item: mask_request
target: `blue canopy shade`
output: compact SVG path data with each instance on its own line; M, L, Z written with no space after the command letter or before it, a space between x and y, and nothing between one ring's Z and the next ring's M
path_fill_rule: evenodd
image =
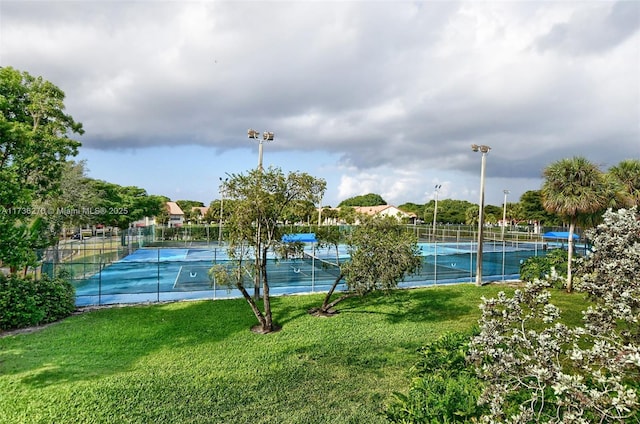
M296 233L292 234L287 234L282 236L282 241L286 243L297 242L313 243L318 242L316 238L315 233Z
M567 240L569 236L569 232L548 232L543 234L543 238L556 239L562 239ZM574 239L580 239L579 235L578 235L574 233L573 236Z

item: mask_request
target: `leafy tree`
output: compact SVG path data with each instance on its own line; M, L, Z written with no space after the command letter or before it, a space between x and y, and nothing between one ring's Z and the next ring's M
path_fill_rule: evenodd
M387 203L379 194L370 193L369 194L352 197L344 200L337 207L350 206L371 206L386 205Z
M583 313L583 326L571 327L562 323L560 310L551 303L546 281L537 280L509 297L502 292L494 299L483 299L479 335L471 340L469 358L486 385L480 401L491 409L479 422L506 423L615 423L638 422L640 418L640 405L638 395L640 384L640 264L637 257L640 244L640 216L635 209L605 212L604 223L586 233L593 244L592 254L580 260L576 269L577 281L576 290L587 294L591 304Z
M155 215L155 223L161 225L167 225L170 217L169 208L167 204L170 200L167 196L160 196L161 206L159 210Z
M608 173L614 178L621 183L626 191L626 202L628 206L640 206L640 159L629 159L621 162L617 165L609 169Z
M3 264L8 265L10 269L11 274L16 274L18 270L22 268L26 276L28 268L37 266L38 260L35 249L48 247L49 238L43 238L44 231L43 219L40 215L33 219L12 227L10 232L2 234L3 242L7 244L3 246Z
M64 92L54 85L40 77L35 77L10 67L1 67L0 72L0 182L0 262L8 264L13 271L30 261L27 252L34 247L29 244L34 239L23 236L33 228L34 210L32 206L35 199L47 197L58 190L61 175L67 158L76 155L80 143L70 138L70 134L83 134L82 125L74 121L72 117L64 113ZM21 258L17 252L24 252L27 256Z
M284 222L290 223L291 222L310 222L317 221L318 212L315 206L312 202L304 200L296 200L290 203L292 204L287 208L283 217Z
M521 219L520 217L523 215L522 210L520 203L507 202L506 217L507 221L510 222Z
M199 201L189 200L177 200L175 203L184 211L188 211L192 209L194 207L204 207L204 203Z
M468 225L477 225L479 216L479 206L477 205L471 205L473 206L468 207L465 213L465 223Z
M316 229L316 237L318 241L317 247L322 248L326 247L335 249L336 257L336 264L340 264L339 250L339 246L342 241L342 235L338 226L321 226Z
M321 215L321 220L324 222L335 223L339 217L339 213L337 209L331 208L330 206L326 206L322 208Z
M224 203L219 199L211 201L204 217L205 222L215 223L219 223L221 210L222 209L222 213L224 214L230 210L229 204L227 204L227 211L224 210L225 203Z
M346 224L351 224L355 223L357 217L356 214L354 207L350 206L344 206L339 208L338 214L338 218L343 222L348 223Z
M85 161L76 162L67 160L62 171L59 191L53 195L39 202L35 202L36 209L47 211L45 218L48 232L52 240L57 240L60 233L66 236L66 230L92 223L94 209L99 203L98 193L92 190L90 179L86 175Z
M468 208L474 205L473 203L467 201L448 199L441 199L438 203L437 219L439 222L457 224L464 224L466 221L466 212ZM433 204L431 211L429 222L432 222L433 218ZM476 213L478 208L476 204ZM436 202L431 202L428 204L435 203Z
M433 220L435 212L435 200L432 200L424 205L422 209L422 214L417 216L422 216L422 219L426 222L433 222ZM442 202L439 202L439 205L438 212L440 212L442 208L440 206ZM442 222L441 216L437 217L438 221Z
M573 236L577 221L581 214L591 214L603 210L609 203L607 181L604 175L597 166L583 157L575 157L567 159L563 159L553 163L546 168L543 173L545 180L542 187L542 204L547 211L557 214L569 220L568 247L567 291L572 292L572 261L574 246Z
M199 221L201 218L201 211L198 209L193 209L199 207L204 207L204 203L199 201L189 200L177 200L175 203L179 206L184 213L186 221Z
M425 210L425 205L418 204L410 202L408 202L398 206L398 210L399 209L408 213L412 213L421 218Z
M322 196L326 187L326 181L317 179L305 173L290 173L286 176L280 169L271 167L265 171L259 169L251 171L247 174L232 174L226 184L226 196L232 200L231 205L232 211L225 226L228 234L228 254L233 260L233 268L214 267L210 273L221 284L231 284L238 288L254 313L259 322L258 331L265 333L272 332L278 328L273 324L267 270L267 254L269 250L276 250L281 241L281 228L278 224L287 213L289 208L293 206L299 201L306 201L316 204ZM249 295L245 287L245 277L249 273L253 276L254 286L254 296ZM260 288L262 288L263 310L258 307ZM253 259L253 267L248 263Z
M122 200L123 208L129 213L120 213L119 218L120 228L124 228L134 222L143 218L156 216L166 205L166 197L158 195L148 195L146 190L133 186L123 187Z
M484 211L485 209L485 222L493 224L497 223L498 221L502 219L503 209L500 207L493 205L486 205Z
M122 229L126 229L134 222L145 217L157 216L166 206L166 197L154 195L149 196L145 190L141 188L133 186L122 186L104 181L100 180L91 180L90 183L93 189L98 195L100 199L98 203L94 217L95 222L117 227Z
M363 296L375 290L389 290L396 287L401 280L408 274L415 272L420 268L422 262L416 236L412 231L408 231L393 217L363 217L363 221L347 236L347 247L350 259L340 265L340 274L325 297L321 306L311 311L321 315L334 313L333 308L342 301L350 297ZM347 290L331 302L331 298L337 286L344 277L347 285Z
M183 211L185 220L191 223L200 223L207 220L206 214L203 215L202 211L203 210L199 209L204 207L204 203L199 201L187 200L179 200L175 202L181 209ZM207 214L209 211L207 209Z
M203 216L201 210L197 207L192 207L189 211L189 212L185 214L189 222L201 222L203 218Z
M211 202L207 211L203 219L206 222L214 224L219 225L221 220L221 212L222 214L222 222L223 226L228 219L232 212L234 208L234 200L226 198L224 200L216 199Z
M519 203L519 210L517 216L514 217L520 221L537 221L542 225L552 226L561 224L562 222L557 216L545 210L542 200L542 194L540 190L530 190L521 195Z

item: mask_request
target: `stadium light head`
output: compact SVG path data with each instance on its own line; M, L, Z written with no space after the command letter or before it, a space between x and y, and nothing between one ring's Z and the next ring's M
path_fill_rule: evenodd
M257 139L259 138L259 132L255 130L251 129L248 129L247 134L248 132L248 138Z
M266 132L266 130L263 134L263 140L266 141L273 141L274 137L274 133L272 132Z
M488 153L491 149L491 147L486 145L482 145L472 144L471 147L474 152L478 152L479 151L482 153Z

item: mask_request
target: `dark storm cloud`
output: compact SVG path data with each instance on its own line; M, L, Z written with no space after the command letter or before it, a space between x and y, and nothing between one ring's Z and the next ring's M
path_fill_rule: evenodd
M249 126L278 132L278 141L272 151L325 151L336 155L352 174L381 168L420 173L427 170L477 173L477 156L470 151L470 143L492 146L490 176L538 179L546 163L580 153L611 165L627 157L640 157L640 46L640 4L636 2L239 2L1 1L0 6L0 65L17 67L53 81L67 93L67 110L85 126L84 146L104 150L164 145L199 144L222 150L235 149Z

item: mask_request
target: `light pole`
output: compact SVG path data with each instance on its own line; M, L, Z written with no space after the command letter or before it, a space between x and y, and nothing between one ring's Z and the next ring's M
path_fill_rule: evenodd
M433 222L433 232L434 242L436 239L436 222L438 202L438 197L439 191L441 188L441 184L437 184L439 185L435 185L435 204Z
M274 141L274 133L265 131L262 135L261 139L260 134L257 130L249 129L247 133L248 133L248 138L255 139L259 140L259 153L258 170L261 171L263 170L262 160L263 156L263 141Z
M223 216L223 212L224 192L224 188L228 178L222 179L222 177L219 177L220 183L220 193L221 197L220 208L219 231L219 235L218 244L221 245L222 243L222 234Z
M510 192L510 190L505 189L504 191L503 189L504 197L503 214L502 229L502 233L501 237L504 242L504 238L506 223L506 216L507 200L507 196Z
M508 189L503 190L504 196L503 216L502 227L502 279L504 282L505 276L505 265L506 245L504 235L505 234L506 220L506 212L507 200L507 196L510 192Z
M485 178L486 154L492 149L489 146L472 144L471 147L474 152L482 152L481 173L480 198L478 228L477 258L476 271L476 285L481 286L482 284L483 247L484 208L484 184Z
M437 261L438 257L437 252L436 224L437 209L438 199L438 195L441 185L435 185L435 205L434 209L433 230L434 254L434 284L437 284Z

